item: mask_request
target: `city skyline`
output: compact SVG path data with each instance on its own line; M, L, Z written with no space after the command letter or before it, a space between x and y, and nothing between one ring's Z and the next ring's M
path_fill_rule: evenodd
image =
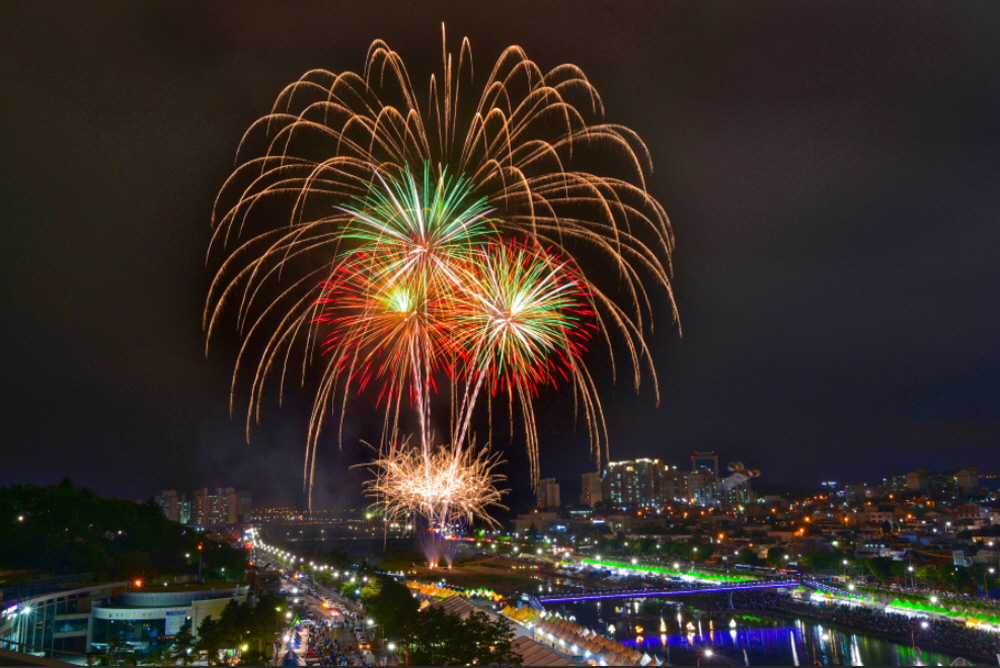
M175 9L165 3L133 8L109 4L106 12L62 12L54 5L13 8L4 28L5 132L0 151L12 169L0 191L6 243L0 244L8 302L1 429L5 460L0 484L55 484L65 475L104 494L134 499L163 489L227 485L250 488L265 504L298 503L308 404L305 393L265 404L263 424L245 443L240 404L229 418L229 374L236 338L220 341L205 358L201 314L211 270L203 265L211 208L245 127L268 110L280 87L312 68L357 71L373 38L385 39L421 77L439 68L441 20L454 43L468 35L480 69L511 42L546 69L568 62L580 66L603 97L607 120L634 129L648 144L655 169L646 185L670 215L677 242L674 283L683 337L663 318L649 342L661 381L661 405L598 362L594 370L609 422L611 460L653 457L680 464L693 450L713 450L762 470L761 481L811 486L823 479L869 479L920 468L1000 468L1000 312L1000 272L995 117L1000 85L992 74L1000 63L998 13L987 5L879 5L663 6L657 9L478 7L296 9L277 19L264 9ZM589 470L585 427L570 422L567 397L543 392L538 404L542 478L575 477ZM364 445L380 422L377 410L353 413L342 453L333 438L323 441L320 506L358 496L363 475L348 467L369 457ZM523 443L502 443L510 486L527 484Z

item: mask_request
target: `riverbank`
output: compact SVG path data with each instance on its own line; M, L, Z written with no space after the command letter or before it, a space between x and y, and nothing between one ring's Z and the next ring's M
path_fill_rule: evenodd
M855 627L822 613L827 612L818 606L808 606L799 604L782 606L780 602L777 608L746 611L761 617L767 616L777 621L794 621L804 617L822 624L826 627L845 633L858 633L905 645L913 645L914 638L908 633L894 633L881 630ZM983 662L988 666L998 662L998 655L992 656L947 644L937 643L923 639L916 642L916 647L925 650L960 656L970 661ZM740 614L740 610L735 610L730 613ZM721 617L727 613L718 613ZM1000 647L996 650L1000 653Z

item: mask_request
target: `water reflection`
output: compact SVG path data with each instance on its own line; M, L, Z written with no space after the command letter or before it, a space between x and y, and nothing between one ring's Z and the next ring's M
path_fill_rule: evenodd
M677 665L711 664L796 666L805 665L885 665L900 666L949 665L957 657L934 652L921 651L910 646L857 633L843 632L804 620L786 621L737 614L713 616L668 600L647 599L639 608L634 601L619 607L605 606L605 615L594 602L569 604L558 607L564 616L572 615L584 626L615 637L618 641Z

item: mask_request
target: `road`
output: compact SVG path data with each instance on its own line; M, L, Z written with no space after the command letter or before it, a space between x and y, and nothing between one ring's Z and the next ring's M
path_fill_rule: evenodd
M316 595L309 593L309 583L282 576L282 582L288 593L290 620L298 616L303 619L311 619L316 622L328 622L331 628L316 627L314 634L320 639L327 639L335 642L345 656L353 659L352 665L363 665L364 655L368 654L369 666L386 655L381 643L371 637L374 623L369 624L362 607L357 603L343 596L335 589L322 586L313 587ZM354 629L364 629L360 638Z

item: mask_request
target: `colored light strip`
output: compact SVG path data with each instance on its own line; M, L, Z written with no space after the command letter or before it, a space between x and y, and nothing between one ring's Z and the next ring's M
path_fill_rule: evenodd
M686 573L682 571L662 567L639 563L635 564L621 563L612 561L600 561L589 559L581 559L581 563L593 566L599 566L603 568L629 570L644 572L652 572L675 576L686 575L705 580L712 580L732 582L743 582L754 581L754 579L749 577L735 576L692 572Z
M689 589L651 590L640 590L629 592L599 593L571 596L554 595L538 597L540 603L555 603L610 599L660 597L667 596L737 591L794 587L799 585L799 581L783 581L776 582L720 587L705 587Z

